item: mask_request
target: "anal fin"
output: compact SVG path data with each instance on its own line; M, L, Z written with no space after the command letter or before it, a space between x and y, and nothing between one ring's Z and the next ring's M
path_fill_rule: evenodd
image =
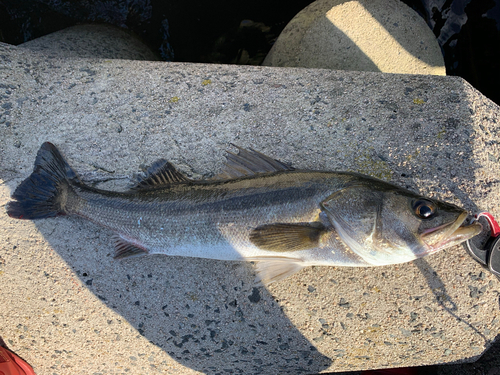
M130 257L134 257L148 254L147 250L133 243L119 235L113 235L113 239L115 243L115 248L114 259L121 259Z
M316 247L320 244L321 235L327 232L327 228L319 222L311 223L284 223L268 224L260 226L252 230L250 234L250 240L253 244L261 249L276 252L286 252L304 250Z
M255 283L262 285L267 285L284 279L301 270L304 266L302 260L297 258L281 257L268 257L263 256L259 257L246 258L247 261L253 261L257 262L255 266L256 274Z

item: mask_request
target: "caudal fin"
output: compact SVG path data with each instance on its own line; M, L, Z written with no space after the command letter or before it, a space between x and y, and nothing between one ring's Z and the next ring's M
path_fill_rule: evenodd
M19 219L38 219L56 216L66 214L66 206L68 195L72 190L70 182L74 179L78 179L77 175L71 168L54 145L48 142L42 144L37 154L34 169L31 175L22 182L11 196L13 200L7 204L7 214L11 217Z

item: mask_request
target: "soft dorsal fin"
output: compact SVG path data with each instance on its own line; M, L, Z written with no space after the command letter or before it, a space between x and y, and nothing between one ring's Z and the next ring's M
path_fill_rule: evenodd
M310 249L319 246L321 236L328 231L322 223L318 222L310 223L279 223L263 225L252 230L250 234L250 241L256 246L262 249L274 252L290 252Z
M147 171L145 177L139 177L137 184L132 188L136 190L139 189L147 188L164 186L168 186L174 183L185 182L190 180L181 173L170 163L164 159L159 159L150 166Z
M247 150L235 145L231 145L238 149L238 155L228 151L226 157L225 167L221 173L214 178L219 179L227 179L253 175L260 173L265 173L281 171L292 171L294 168L252 149Z

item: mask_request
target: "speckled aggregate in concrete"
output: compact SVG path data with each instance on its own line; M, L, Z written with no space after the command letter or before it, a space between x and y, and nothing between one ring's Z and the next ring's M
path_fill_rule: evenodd
M107 188L123 188L135 172L163 156L191 177L200 178L219 172L229 142L255 149L300 168L360 171L463 206L473 211L488 210L499 218L499 108L459 78L298 69L186 64L139 61L63 58L0 44L0 228L1 335L11 347L33 365L38 374L163 374L225 373L246 374L309 373L470 361L480 355L500 332L499 281L481 269L459 246L409 264L367 269L320 267L308 268L286 280L266 288L255 288L251 264L160 256L114 261L111 233L81 219L61 217L33 222L8 219L3 208L14 188L31 172L36 152L43 141L51 141L59 147L83 179Z

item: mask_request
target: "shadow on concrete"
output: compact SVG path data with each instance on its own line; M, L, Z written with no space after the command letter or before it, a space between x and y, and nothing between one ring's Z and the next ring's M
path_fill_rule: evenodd
M413 262L419 269L426 280L430 290L431 290L435 297L436 302L449 314L453 316L457 321L466 325L484 341L484 346L486 347L490 345L492 341L487 338L473 325L465 319L459 316L457 305L453 300L448 293L444 283L441 279L438 274L424 258L421 258Z
M384 15L380 10L376 9L378 4L374 4L374 2L368 1L363 1L362 5L366 10L391 36L403 49L416 58L431 66L441 66L443 62L436 61L435 55L425 52L424 54L420 47L420 43L416 43L415 40L422 37L415 32L418 30L408 30L403 33L397 32L393 32L396 30L410 27L407 25L414 25L416 24L415 20L405 20L409 22L395 23L389 23L390 19L387 18L386 12L396 11L388 8L384 10ZM424 20L415 12L414 18L427 27ZM433 32L429 29L430 33Z
M284 63L278 61L273 63L274 66L292 66L323 69L333 69L340 70L380 72L381 71L371 58L364 53L356 43L352 40L341 30L333 24L325 17L311 26L311 29L306 32L302 39L296 40L290 38L289 42L290 46L284 46L285 51L281 53L286 56L286 50L298 55L293 62L289 60ZM324 50L318 49L318 34L327 36L321 42L321 46ZM308 53L299 52L301 49L306 50ZM326 43L331 41L331 47ZM295 42L296 46L292 47Z
M112 259L113 243L107 231L79 218L70 219L58 218L37 223L39 229L57 252L71 267L90 291L132 325L139 334L166 352L174 360L191 369L205 373L273 374L278 373L302 374L320 372L329 367L332 361L318 352L314 346L293 325L267 290L263 287L255 288L253 281L255 276L251 264L155 255L118 261ZM70 242L74 243L72 247L66 246ZM110 340L121 340L110 336Z

